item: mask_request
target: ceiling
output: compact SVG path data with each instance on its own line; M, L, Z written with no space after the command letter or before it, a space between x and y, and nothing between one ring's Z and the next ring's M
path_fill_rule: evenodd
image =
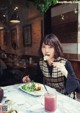
M21 7L28 7L29 3L28 5L28 2L33 2L36 0L0 0L0 22L1 22L7 26L10 26L11 25L9 21L13 12L14 12L14 9L16 6L20 8ZM18 11L19 13L19 8ZM39 0L41 1L43 0Z
M15 7L17 6L18 7L25 7L23 6L27 7L28 6L28 2L31 1L31 2L34 0L0 0L0 22L5 23L3 24L8 24L9 26L9 21L13 12Z

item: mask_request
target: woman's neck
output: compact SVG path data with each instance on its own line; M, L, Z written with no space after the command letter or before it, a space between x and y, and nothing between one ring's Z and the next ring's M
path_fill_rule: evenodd
M47 62L49 66L51 66L55 59L53 58L47 61Z

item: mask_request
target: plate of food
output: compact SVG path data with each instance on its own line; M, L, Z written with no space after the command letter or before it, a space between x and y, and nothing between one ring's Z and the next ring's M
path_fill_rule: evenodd
M36 96L42 96L40 95L44 94L44 86L42 84L34 82L30 82L20 85L20 87L19 88L23 91L29 94Z

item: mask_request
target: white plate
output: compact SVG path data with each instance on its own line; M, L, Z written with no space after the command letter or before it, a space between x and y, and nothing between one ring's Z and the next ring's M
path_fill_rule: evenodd
M28 91L24 89L22 89L22 86L26 85L24 84L23 84L19 86L20 90L24 91L24 92L34 96L40 96L44 94L45 92L44 86L42 84L38 83L35 84L40 84L41 86L41 90L35 91ZM27 84L27 83L26 82L26 84Z

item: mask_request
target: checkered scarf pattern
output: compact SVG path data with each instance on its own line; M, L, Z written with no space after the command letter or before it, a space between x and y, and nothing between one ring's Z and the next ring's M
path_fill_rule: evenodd
M64 93L64 86L65 76L60 72L62 71L60 71L56 68L53 66L52 73L52 75L50 75L47 65L47 63L45 61L41 60L39 64L40 64L40 67L44 76L44 83L49 86L54 88L58 91L62 93ZM63 58L60 57L56 60L59 62L63 63L65 65L67 60Z

